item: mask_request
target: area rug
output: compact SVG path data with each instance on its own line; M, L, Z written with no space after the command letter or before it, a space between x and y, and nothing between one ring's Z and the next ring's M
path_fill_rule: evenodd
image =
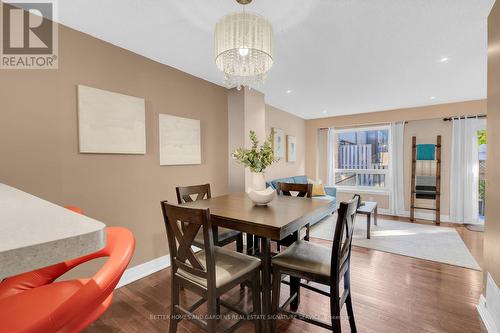
M356 219L353 240L353 245L422 259L444 263L476 270L480 270L479 265L473 257L461 238L454 228L395 221L378 218L378 226L374 226L372 220L371 239L366 239L366 231L367 225L365 216L358 215ZM327 240L333 240L334 226L336 219L336 214L315 224L311 229L311 237Z

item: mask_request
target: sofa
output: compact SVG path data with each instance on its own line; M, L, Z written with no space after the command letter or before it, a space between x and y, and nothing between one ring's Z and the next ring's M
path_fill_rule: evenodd
M297 176L282 178L271 180L266 182L266 187L272 187L273 189L277 189L277 183L281 182L282 183L287 183L308 184L308 179L306 175L300 175L302 176ZM335 207L337 203L336 200L336 188L332 186L326 186L324 187L326 195L322 196L314 196L315 199L330 200L334 201ZM315 221L312 221L311 224L312 225L316 223L328 215L328 213Z

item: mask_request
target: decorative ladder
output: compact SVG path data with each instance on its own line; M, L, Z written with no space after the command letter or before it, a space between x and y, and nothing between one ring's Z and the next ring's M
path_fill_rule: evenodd
M410 221L413 222L415 221L415 209L419 209L426 210L435 211L435 222L438 226L440 223L440 198L441 176L441 135L437 135L437 142L435 146L436 152L435 151L436 161L436 170L435 175L436 179L435 196L435 208L419 207L415 206L415 201L417 192L416 189L416 173L417 155L417 151L416 136L412 136L412 166L411 189L411 196L410 217Z

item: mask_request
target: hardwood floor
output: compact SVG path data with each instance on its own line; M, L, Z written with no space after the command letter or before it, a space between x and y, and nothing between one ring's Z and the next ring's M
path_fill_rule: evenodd
M482 272L464 268L357 247L353 247L352 261L352 291L357 328L359 332L379 332L383 333L400 332L437 332L487 332L475 308L482 290ZM87 332L168 332L168 319L170 295L170 270L167 269L116 290L112 306L101 318L86 330ZM329 305L326 297L303 290L299 311L306 313L329 316ZM440 225L455 227L479 264L482 265L482 253L483 233L470 231L463 227L443 223ZM328 332L321 328L296 320L278 321L278 332ZM236 288L228 294L227 300L238 303L248 311L251 307L251 293ZM192 324L182 320L178 332L202 332ZM196 299L190 292L183 291L182 301L194 302ZM247 322L237 332L254 332L253 325ZM350 332L346 317L342 324L344 331ZM283 301L288 291L287 286L283 286L282 295ZM311 240L325 245L330 242L316 239Z

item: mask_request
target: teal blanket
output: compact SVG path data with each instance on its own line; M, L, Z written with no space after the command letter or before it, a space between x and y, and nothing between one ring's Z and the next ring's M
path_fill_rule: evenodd
M433 144L418 144L417 147L417 160L435 160L435 145Z

